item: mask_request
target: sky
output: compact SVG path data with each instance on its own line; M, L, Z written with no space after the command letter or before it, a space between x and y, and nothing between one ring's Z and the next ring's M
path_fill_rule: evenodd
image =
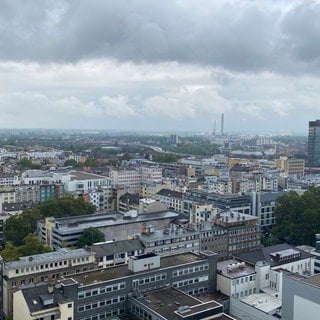
M291 133L307 134L308 120L320 119L320 1L312 0L160 0L0 0L0 128L63 128L151 131L190 131L211 132L216 122L216 132L220 131L220 114L224 113L224 128L226 132L276 132L288 129Z

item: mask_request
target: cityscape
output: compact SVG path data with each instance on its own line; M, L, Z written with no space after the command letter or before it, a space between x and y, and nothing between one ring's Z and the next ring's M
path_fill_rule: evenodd
M0 320L292 320L319 319L320 309L320 154L319 33L320 3L316 0L271 1L263 0L167 0L163 1L51 0L0 0Z

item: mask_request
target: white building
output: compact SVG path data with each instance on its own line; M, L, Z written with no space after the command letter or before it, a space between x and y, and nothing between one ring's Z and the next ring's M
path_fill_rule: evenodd
M258 292L256 280L256 272L254 267L238 260L231 259L218 262L217 267L217 289L227 296L232 297L239 299L253 294Z

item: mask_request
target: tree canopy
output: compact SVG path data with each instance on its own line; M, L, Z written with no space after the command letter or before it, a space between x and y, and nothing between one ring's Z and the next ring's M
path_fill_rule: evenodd
M275 225L272 230L272 236L279 241L284 242L284 241L295 245L314 245L316 233L320 233L320 187L312 187L300 196L295 192L292 191L278 199L275 211L275 216L276 220Z
M13 261L17 260L20 256L26 256L44 253L46 253L51 251L50 247L46 246L44 242L37 237L36 235L32 234L28 234L23 240L23 244L20 246L16 246L10 241L6 242L6 243L5 247L1 254L5 262Z
M76 199L70 197L48 200L36 208L24 210L22 214L9 217L4 223L4 241L11 241L16 246L22 245L24 238L30 233L34 233L36 230L36 222L47 217L53 217L57 218L69 216L74 216L90 214L94 213L96 209L95 206L87 202L82 198Z
M100 231L99 230L92 227L85 229L82 235L78 240L77 245L80 248L84 247L87 245L91 245L94 243L101 242L105 241L105 235Z

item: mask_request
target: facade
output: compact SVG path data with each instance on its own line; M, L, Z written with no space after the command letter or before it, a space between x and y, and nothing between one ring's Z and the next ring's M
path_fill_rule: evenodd
M195 255L190 253L168 257L163 257L159 260L158 256L150 254L136 257L130 262L131 270L125 265L109 269L105 272L98 270L75 275L71 278L63 280L53 288L47 284L36 286L27 286L14 294L13 303L13 314L15 319L20 319L21 309L29 315L32 320L43 318L52 314L58 319L87 320L95 320L127 315L139 319L164 319L173 320L170 316L160 318L154 314L159 310L152 308L140 298L144 295L171 287L185 294L196 296L202 293L214 293L216 289L216 270L217 256L211 252L204 252L199 255ZM176 311L180 310L181 317L178 313L178 319L201 319L216 316L222 313L222 305L213 302L205 304L201 307L202 303L194 303L190 306L192 312L186 313L187 310L179 309L180 305L175 304ZM67 318L63 318L59 308L63 308L62 312L69 312ZM63 293L62 305L59 305L59 296ZM195 305L199 305L198 309L194 307ZM146 270L145 265L149 266Z
M276 164L277 168L281 170L287 176L304 176L304 171L305 163L304 159L290 159L287 157L280 157L280 158L276 160Z
M145 225L142 229L141 235L138 236L145 248L145 253L155 253L161 256L165 256L184 253L191 252L199 253L200 249L200 236L199 232L186 229L184 226L171 225L171 227L160 230L156 230L151 226Z
M250 194L252 201L252 215L257 217L258 223L262 228L267 227L274 225L275 221L274 209L275 209L277 199L286 193L283 192L252 192Z
M261 243L261 231L260 227L257 222L257 218L250 215L237 213L230 211L228 212L221 212L215 221L217 225L224 227L227 231L228 237L228 255L229 257L237 253L259 248Z
M309 121L308 142L307 148L308 160L308 164L309 166L314 167L320 166L320 120L317 120L313 121Z
M183 213L184 211L183 197L183 193L181 192L175 191L168 189L163 189L156 193L156 199L161 202L165 204L169 209L170 210L172 210L176 212Z

